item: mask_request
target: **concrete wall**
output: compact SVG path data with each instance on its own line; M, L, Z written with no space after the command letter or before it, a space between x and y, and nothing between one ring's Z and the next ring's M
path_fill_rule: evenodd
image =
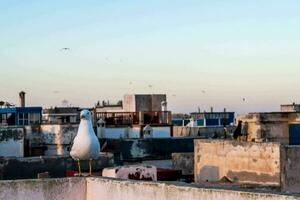
M152 106L152 111L161 111L162 109L161 104L163 101L167 101L166 95L164 94L153 94L152 96L151 94L152 102L151 100Z
M28 179L37 178L37 173L49 172L50 176L55 178L58 177L66 177L66 170L78 170L77 164L78 163L68 156L53 157L55 156L42 156L40 157L18 158L0 158L0 180L23 179ZM114 166L114 158L113 154L109 153L102 153L99 158L93 161L93 171L98 172L104 168ZM89 168L88 165L88 161L81 161L81 167L83 171L87 172Z
M65 155L69 155L69 151L71 146L71 144L74 138L77 134L78 126L80 125L76 124L41 124L43 125L33 126L25 126L26 138L29 141L30 147L39 147L43 146L46 147L46 151L43 153L47 156L54 156L58 155L60 156Z
M185 200L285 200L300 199L299 197L267 193L260 193L240 191L228 190L221 189L199 188L191 185L185 184L171 184L154 182L134 181L117 180L105 178L87 178L87 200L99 200L97 199L106 200L157 200L172 200L176 199Z
M289 124L294 123L300 123L300 113L282 112L276 113L252 113L245 115L240 115L237 117L237 121L241 120L243 123L243 132L248 135L248 141L256 141L265 140L273 142L279 142L283 144L289 144Z
M153 95L147 94L135 94L131 95L124 95L123 100L123 110L126 112L138 112L157 111L161 111L161 103L162 101L166 101L166 95L164 94L151 94Z
M123 110L126 112L136 112L136 107L135 96L133 95L124 95L123 100Z
M280 106L281 110L281 112L299 112L300 110L300 105L298 104L291 104L289 105L282 105Z
M201 188L187 184L172 184L160 182L129 181L106 178L64 178L60 179L50 179L30 180L8 181L0 181L0 199L19 200L57 200L61 199L66 200L131 200L172 200L176 199L195 200L276 200L299 200L300 198L296 196L280 194L274 194L267 192L252 192L248 191L205 188Z
M173 168L182 171L182 175L193 175L194 173L194 153L172 153L172 158Z
M180 138L176 139L172 138L162 138L158 139L154 139L126 140L121 141L120 145L120 149L122 157L122 159L127 160L140 160L141 158L146 159L171 159L171 154L174 152L193 152L194 148L193 143L193 139L189 138Z
M24 155L24 129L22 128L12 127L14 128L9 127L11 128L0 128L0 156L8 157L12 156L13 157L23 157Z
M300 169L300 146L284 146L281 151L281 165L282 169L281 176L281 187L283 191L294 192L300 192L300 173L299 175Z
M80 126L76 124L76 125L67 124L65 125L41 125L40 130L43 142L48 148L45 152L45 155L69 155L69 149L71 144L73 140L77 134L78 126Z
M135 95L135 102L136 108L136 112L151 111L152 111L152 106L151 95Z
M82 200L86 199L86 180L81 178L65 178L63 179L50 179L30 180L8 181L0 181L0 199L7 200Z
M225 177L234 182L280 186L280 175L281 171L280 160L280 144L276 143L253 143L232 141L212 140L194 140L194 154L195 164L194 166L195 182L204 182L208 181L210 182L219 181L224 177Z

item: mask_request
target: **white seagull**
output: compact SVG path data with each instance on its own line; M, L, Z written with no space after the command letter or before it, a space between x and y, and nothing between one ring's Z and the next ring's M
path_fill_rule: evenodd
M74 139L70 154L73 159L78 161L79 176L81 176L81 173L80 160L89 160L89 175L92 175L92 160L97 158L99 157L100 149L100 145L97 137L96 136L92 126L91 118L91 112L87 110L82 110L80 114L80 122L77 134L75 138Z

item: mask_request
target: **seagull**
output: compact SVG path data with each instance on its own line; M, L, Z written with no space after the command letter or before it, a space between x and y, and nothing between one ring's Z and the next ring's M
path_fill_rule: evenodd
M79 176L83 175L81 173L80 160L89 160L89 174L91 177L92 173L92 160L98 158L99 156L100 149L100 145L98 140L93 129L91 119L92 119L91 114L91 112L87 110L82 110L80 114L80 122L77 134L75 138L74 139L70 154L72 158L78 162Z

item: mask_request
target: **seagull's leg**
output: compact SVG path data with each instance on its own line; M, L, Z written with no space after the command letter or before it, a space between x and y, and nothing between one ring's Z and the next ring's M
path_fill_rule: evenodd
M90 159L89 162L89 176L92 176L92 159Z
M78 160L78 164L79 176L83 175L81 173L80 160L78 158L77 162Z

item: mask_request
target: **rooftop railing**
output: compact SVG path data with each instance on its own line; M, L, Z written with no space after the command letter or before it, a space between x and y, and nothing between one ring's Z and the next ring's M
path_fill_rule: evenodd
M156 112L96 112L96 118L97 122L100 119L104 120L106 125L120 126L131 125L142 125L146 124L153 125L171 125L171 112L169 111L158 111Z

